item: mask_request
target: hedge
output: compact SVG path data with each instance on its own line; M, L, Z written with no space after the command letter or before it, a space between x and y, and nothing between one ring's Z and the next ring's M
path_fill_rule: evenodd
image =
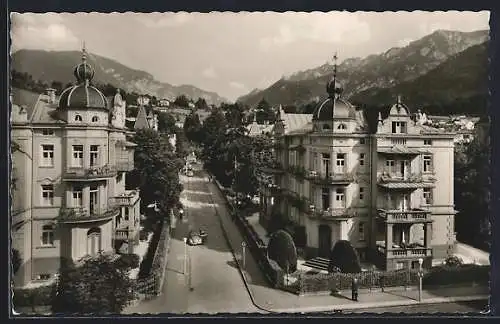
M470 284L489 285L489 280L490 266L485 266L469 264L458 266L440 266L431 268L428 273L423 277L423 286L437 286L457 284Z
M15 288L13 290L13 305L16 307L25 307L44 306L48 306L52 304L53 294L55 291L55 283L47 286L43 286L31 289Z
M397 271L373 271L358 273L345 273L313 274L299 273L297 289L300 294L315 292L352 289L351 288L353 277L358 279L359 288L377 288L390 287L409 286L418 284L418 273L414 270L399 270Z
M273 233L270 239L268 247L268 257L278 263L278 265L288 273L294 273L297 269L297 253L295 245L292 236L287 232L283 230L278 230L277 232Z
M360 259L358 254L356 250L352 245L350 241L344 240L339 240L335 245L332 250L330 254L330 260L328 268L328 272L335 272L334 269L338 268L344 273L360 273L361 271Z

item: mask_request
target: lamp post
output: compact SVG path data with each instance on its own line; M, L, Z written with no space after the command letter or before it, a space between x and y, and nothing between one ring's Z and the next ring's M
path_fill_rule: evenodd
M183 270L183 274L186 275L187 265L187 238L185 237L183 238L184 244L184 259Z
M422 300L422 284L423 270L422 272L423 259L421 258L418 259L419 267L418 275L419 279L419 292L418 301L421 302Z
M246 267L246 258L245 256L246 252L245 250L246 246L246 242L243 241L241 244L242 248L242 263L244 270Z

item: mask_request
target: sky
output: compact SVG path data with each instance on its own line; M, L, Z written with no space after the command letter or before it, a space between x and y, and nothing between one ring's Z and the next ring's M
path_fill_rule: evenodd
M350 12L276 13L271 12L209 13L51 13L39 14L27 13L11 15L12 52L21 49L64 50L81 50L84 40L88 51L117 61L131 68L148 72L160 81L176 85L190 84L208 91L213 91L232 101L256 88L264 89L284 76L331 62L331 58L336 51L340 62L350 57L362 57L383 52L393 47L404 46L413 41L440 29L464 31L489 30L489 12L463 12L453 11L441 12L396 12Z

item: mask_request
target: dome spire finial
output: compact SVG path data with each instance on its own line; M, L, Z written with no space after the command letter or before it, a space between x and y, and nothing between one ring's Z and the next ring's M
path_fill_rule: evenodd
M334 68L333 75L332 79L327 83L327 92L331 98L339 98L343 90L341 84L338 82L337 77L337 67L338 69L337 62L338 57L337 55L337 51L336 51L333 57Z
M74 70L74 74L78 82L87 84L88 85L92 79L94 75L94 71L92 67L87 63L87 54L85 42L84 40L82 43L82 63L76 66Z
M337 70L337 61L338 57L337 55L337 51L336 51L333 57L334 67L334 76L333 74L334 80L336 80Z

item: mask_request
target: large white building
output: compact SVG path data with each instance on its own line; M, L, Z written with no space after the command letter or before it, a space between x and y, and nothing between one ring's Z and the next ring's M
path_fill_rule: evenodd
M433 258L443 258L452 253L455 247L453 186L454 166L454 133L442 131L425 125L411 114L409 108L398 99L384 118L380 115L371 127L362 110L358 110L342 97L342 87L335 76L327 85L328 98L320 103L312 115L287 114L280 108L279 119L274 128L277 165L266 171L274 176L274 185L263 185L261 192L261 224L268 226L273 217L283 217L295 226L295 237L303 237L302 247L307 258L319 256L328 258L333 247L338 240L348 240L359 252L361 258L372 262L385 269L398 269L418 266L418 259L423 258L425 267L430 265Z
M73 69L77 83L64 90L58 99L53 89L48 89L47 93L36 96L24 90L15 90L12 95L12 142L17 148L12 155L12 177L16 186L12 192L11 219L12 247L20 252L22 264L14 277L14 284L21 287L34 282L51 280L58 272L61 258L76 260L102 251L111 253L124 244L128 245L128 252L132 252L139 240L140 200L138 190L126 190L125 185L126 174L134 168L134 143L127 141L127 135L132 134L125 126L125 103L118 92L113 98L107 98L91 83L94 75L94 69L86 62L86 53L83 49L82 62ZM30 96L37 99L26 100Z

